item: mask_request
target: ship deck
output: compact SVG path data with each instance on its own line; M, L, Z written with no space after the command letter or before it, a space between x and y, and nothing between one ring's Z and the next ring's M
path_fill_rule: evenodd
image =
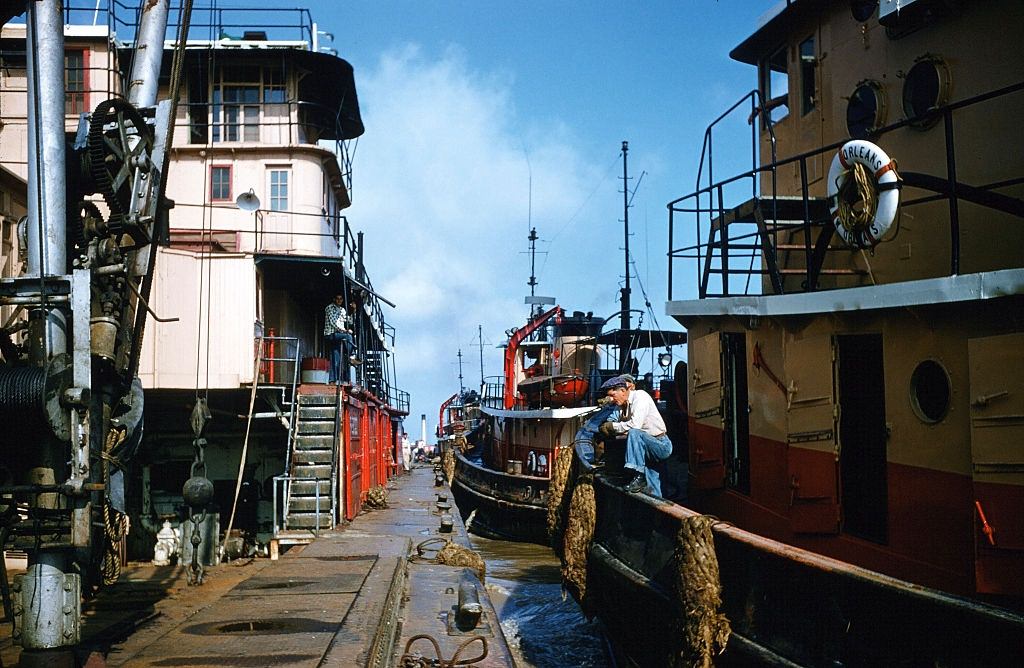
M103 589L97 597L83 604L81 663L94 668L105 666L155 667L160 666L313 666L396 665L410 637L426 633L438 641L444 660L449 660L463 643L476 634L487 638L487 656L479 666L512 666L511 656L484 586L472 578L484 610L480 623L471 632L448 628L460 583L467 577L462 567L442 566L409 557L423 541L441 536L436 494L451 495L447 487L435 487L432 468L422 465L388 485L388 508L364 513L343 528L323 533L309 545L292 547L277 562L267 559L243 560L208 568L204 585L188 587L185 567L130 564L116 584ZM0 665L17 665L20 648L12 643L10 624L0 625ZM455 512L452 541L469 546L464 526ZM478 656L482 645L478 640L463 650L462 658ZM413 649L433 658L429 643L419 642Z

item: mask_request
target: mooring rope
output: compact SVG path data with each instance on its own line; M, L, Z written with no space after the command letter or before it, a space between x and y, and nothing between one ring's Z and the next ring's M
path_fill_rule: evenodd
M563 586L570 591L582 606L585 600L587 588L587 556L593 536L596 519L596 505L592 474L583 474L577 478L573 489L565 528L563 548L564 553L562 571Z
M837 208L836 212L837 224L841 226L848 232L847 238L855 239L861 237L860 231L871 225L875 217L879 201L877 183L874 177L865 166L859 163L854 163L847 172L850 177L845 179L840 187L836 197Z
M569 480L573 457L573 447L566 447L558 450L552 469L547 500L547 533L549 542L558 556L562 556L562 542L564 533L565 515L564 502L567 496L571 499L572 489Z
M479 635L474 635L460 644L453 655L451 659L444 659L438 641L432 636L428 634L420 634L410 638L407 642L399 665L403 668L451 668L462 665L471 665L481 661L488 656L488 647L486 637ZM419 640L428 640L434 649L434 658L430 658L411 651L413 644ZM462 652L472 644L478 641L482 644L482 650L479 656L466 659L461 658Z
M410 561L435 563L442 565L468 567L475 571L481 583L485 582L486 570L486 563L480 554L475 551L444 538L437 537L423 541L416 546L416 554L410 557ZM434 551L434 556L426 556L429 551ZM438 548L431 547L436 544L442 545Z
M675 553L676 571L675 587L680 613L675 623L677 630L680 647L677 657L677 668L706 668L713 665L713 657L725 650L731 630L727 617L718 610L722 603L719 570L712 529L716 519L705 514L684 519L677 533Z
M102 508L105 536L101 574L105 585L114 584L119 578L121 571L124 542L130 530L130 521L128 516L121 513L112 507L109 499L110 489L110 466L113 459L111 453L127 439L127 430L121 426L110 430L105 441L102 456L102 473L105 490Z

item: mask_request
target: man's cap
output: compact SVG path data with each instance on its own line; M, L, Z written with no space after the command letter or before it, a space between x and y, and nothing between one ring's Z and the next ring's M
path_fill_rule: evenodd
M600 387L601 392L620 387L627 387L627 377L624 375L617 375L604 382Z

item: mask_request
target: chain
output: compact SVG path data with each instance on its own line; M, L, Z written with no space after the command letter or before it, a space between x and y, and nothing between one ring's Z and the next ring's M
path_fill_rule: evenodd
M190 540L192 547L191 563L187 572L187 584L196 586L203 584L204 574L204 568L200 554L200 546L202 542L201 525L206 519L206 508L199 509L189 506L192 529ZM199 476L205 477L207 470L205 459L205 450L207 443L206 438L198 437L193 441L194 451L194 460L192 464L190 473L192 478Z

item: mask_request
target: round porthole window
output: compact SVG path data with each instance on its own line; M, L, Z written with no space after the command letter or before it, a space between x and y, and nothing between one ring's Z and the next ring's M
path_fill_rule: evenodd
M884 124L885 116L885 105L882 87L878 81L867 80L858 83L848 102L846 117L849 136L856 139L864 139L869 137Z
M862 23L871 18L878 6L878 0L851 0L850 7L853 18L858 22Z
M926 55L918 59L905 76L903 87L903 110L906 118L910 119L912 127L923 128L931 127L939 117L928 112L943 106L947 102L950 80L948 68L941 58L931 55Z
M934 360L925 360L916 367L911 377L910 390L911 404L918 417L925 422L932 423L940 422L946 415L949 409L951 393L951 384L948 374L941 364Z

